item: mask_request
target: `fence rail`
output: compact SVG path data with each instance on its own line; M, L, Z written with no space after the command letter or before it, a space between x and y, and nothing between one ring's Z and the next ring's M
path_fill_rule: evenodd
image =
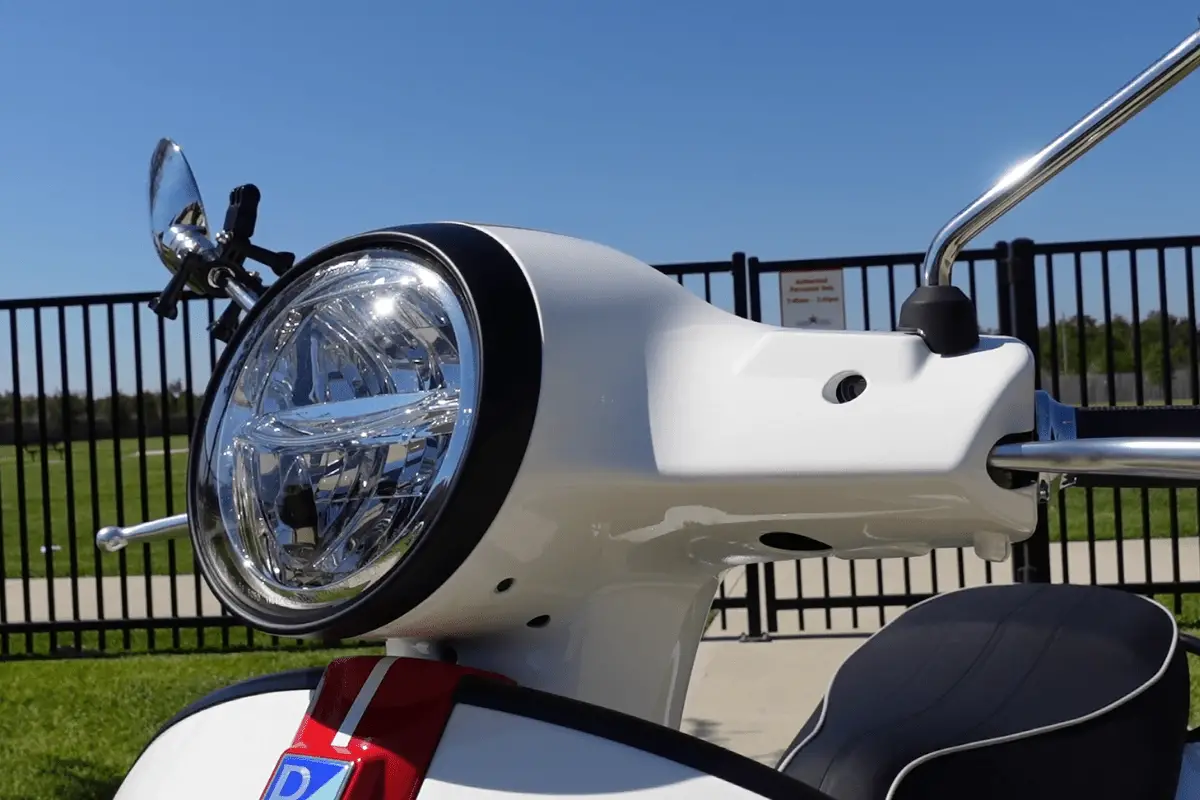
M195 569L188 542L165 542L102 556L91 543L96 528L164 516L183 509L187 438L221 346L206 333L219 311L211 300L188 296L181 305L179 322L167 325L146 308L153 293L0 300L0 352L10 355L8 368L0 364L0 562L6 581L0 596L0 657L135 649L232 648L282 644L246 628L214 599ZM1095 490L1061 495L1049 506L1042 531L1029 548L1019 548L1012 565L983 563L969 550L944 550L920 557L857 561L823 558L741 567L727 575L714 602L713 633L753 637L874 628L928 595L978 583L1012 581L1015 567L1040 569L1055 580L1106 584L1160 597L1186 620L1200 620L1200 490ZM1040 244L1020 240L962 253L952 281L972 297L984 331L1014 333L1014 307L1026 311L1024 336L1038 355L1040 384L1065 401L1086 404L1200 403L1195 237ZM782 320L781 276L797 272L839 274L846 328L893 330L903 300L919 282L920 253L767 262L738 252L725 261L658 266L688 290L740 316L775 324Z

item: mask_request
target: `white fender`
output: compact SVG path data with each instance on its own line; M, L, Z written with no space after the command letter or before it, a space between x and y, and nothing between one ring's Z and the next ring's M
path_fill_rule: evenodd
M593 800L747 800L773 796L769 790L761 793L705 771L620 742L538 720L486 708L460 705L453 711L430 768L417 795L418 800L510 800L514 797L536 797L540 800L577 800L581 795ZM763 766L745 759L749 770L756 772ZM796 786L792 797L800 798L802 786ZM785 786L776 781L770 786Z
M310 702L311 691L304 689L263 693L219 703L179 720L158 735L137 759L113 800L230 800L243 798L254 800L260 797L283 751L291 744Z

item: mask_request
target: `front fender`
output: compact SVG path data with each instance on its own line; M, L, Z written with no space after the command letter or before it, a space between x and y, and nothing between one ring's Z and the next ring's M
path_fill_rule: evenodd
M283 752L291 745L324 671L318 667L262 676L218 690L185 708L157 732L130 770L113 800L212 800L216 798L259 798Z

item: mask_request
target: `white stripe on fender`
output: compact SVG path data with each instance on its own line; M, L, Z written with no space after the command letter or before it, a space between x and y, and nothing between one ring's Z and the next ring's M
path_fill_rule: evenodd
M383 657L375 665L357 695L331 742L332 747L347 747L356 728L389 669L396 660L396 657Z

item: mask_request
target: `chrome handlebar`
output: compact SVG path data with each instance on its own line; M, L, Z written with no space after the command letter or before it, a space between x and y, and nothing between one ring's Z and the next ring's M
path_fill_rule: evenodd
M117 552L132 544L139 544L186 537L189 531L187 514L183 513L161 519L149 521L125 527L111 526L101 529L95 536L97 546L110 552Z
M1044 390L1035 393L1035 440L997 444L989 454L988 466L993 469L1039 474L1044 489L1061 478L1061 485L1115 486L1151 482L1200 482L1200 407L1187 406L1101 408L1090 407L1078 408L1057 402Z
M1044 441L1002 444L992 449L988 461L990 467L1009 470L1067 475L1100 475L1121 478L1148 478L1168 480L1200 481L1200 439L1176 439L1106 438L1100 439Z

